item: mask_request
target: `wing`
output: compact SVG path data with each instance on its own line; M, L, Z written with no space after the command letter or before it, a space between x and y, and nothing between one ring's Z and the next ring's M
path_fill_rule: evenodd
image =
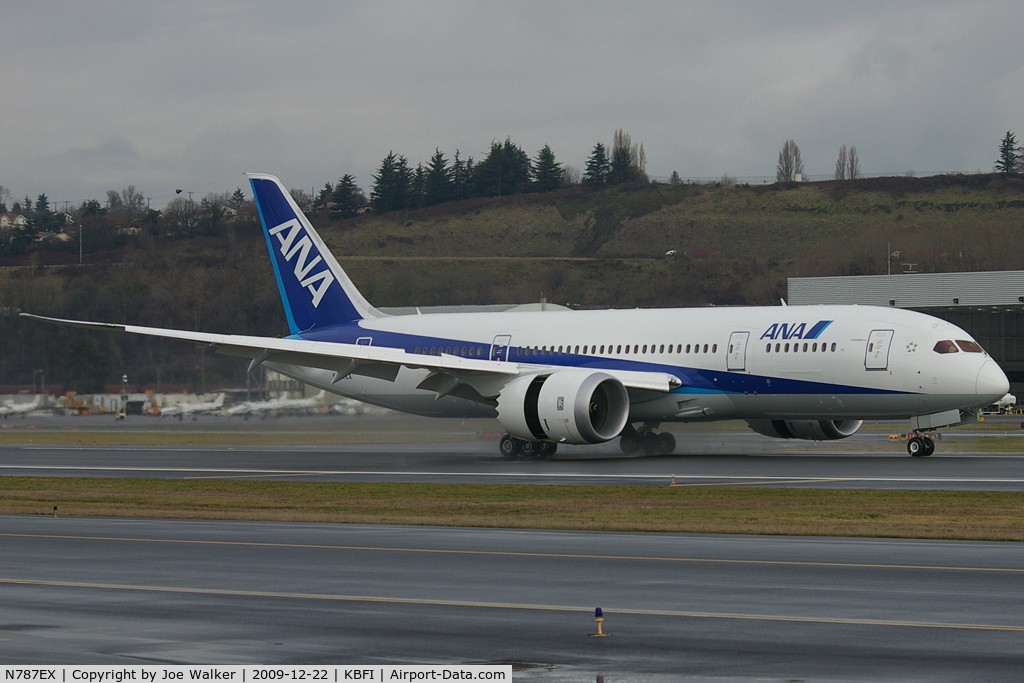
M230 335L119 324L71 320L21 313L23 317L58 324L96 330L105 330L192 342L212 346L218 354L250 359L249 371L267 361L324 369L334 373L333 383L351 374L394 381L401 367L429 369L431 373L418 387L437 392L439 397L448 394L461 383L472 385L483 397L494 397L507 382L518 376L558 371L558 366L514 363L444 354L438 355L412 354L403 349L289 338L274 338L240 335ZM679 379L667 373L601 369L603 373L614 376L627 388L665 393L680 385Z

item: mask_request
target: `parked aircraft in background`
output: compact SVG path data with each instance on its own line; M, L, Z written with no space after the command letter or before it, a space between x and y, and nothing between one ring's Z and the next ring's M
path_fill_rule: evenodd
M427 416L496 416L507 432L499 442L502 455L552 454L559 443L592 444L618 439L623 452L670 453L676 445L672 433L657 431L662 423L743 419L757 432L772 437L819 440L842 439L858 431L864 419L909 418L917 435L907 442L910 455L930 455L935 445L925 432L960 422L963 412L994 403L1008 392L1008 379L988 354L961 328L930 316L901 309L860 306L755 307L682 309L463 313L387 316L373 308L356 288L281 183L273 175L249 174L291 334L281 339L33 317L66 324L210 344L220 353L250 359L249 370L262 364L312 386L377 405Z
M281 396L263 401L252 401L239 404L229 408L225 413L230 416L247 415L254 415L258 416L273 415L288 413L302 413L309 412L321 407L326 392L322 389L316 396L308 398L289 399L288 392L283 392Z
M185 402L177 403L161 409L159 414L163 417L172 416L176 416L180 419L187 415L195 416L220 410L223 406L225 397L224 393L218 393L213 401L203 402Z
M32 411L40 409L44 407L43 401L44 396L37 394L31 402L18 403L11 399L5 402L0 408L0 417L8 417L18 415L23 417Z

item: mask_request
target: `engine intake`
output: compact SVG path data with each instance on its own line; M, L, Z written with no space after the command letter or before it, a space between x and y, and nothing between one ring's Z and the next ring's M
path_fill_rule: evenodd
M747 420L748 424L754 431L767 436L778 438L813 440L835 440L849 437L856 433L863 424L863 420L805 420L801 421L779 420Z
M611 440L620 434L627 423L629 412L629 399L625 388L619 380L605 373L585 370L561 370L550 374L516 378L503 388L497 400L498 419L506 430L514 436L531 440L549 440L561 443L580 444L592 444Z

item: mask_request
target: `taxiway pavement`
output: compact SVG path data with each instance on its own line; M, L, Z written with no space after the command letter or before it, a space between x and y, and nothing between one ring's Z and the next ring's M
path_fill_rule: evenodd
M378 663L515 662L517 680L592 681L602 671L608 681L726 680L870 680L907 681L1018 680L1024 667L1024 545L1008 543L573 532L278 523L2 516L0 528L0 660L7 664L232 663ZM595 607L604 608L606 638L595 638Z

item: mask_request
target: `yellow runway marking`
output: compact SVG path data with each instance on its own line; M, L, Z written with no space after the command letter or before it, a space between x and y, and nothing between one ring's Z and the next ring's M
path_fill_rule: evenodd
M819 562L788 560L754 560L718 558L671 557L505 551L416 548L266 542L187 539L169 539L134 537L79 536L73 535L5 533L0 532L0 537L98 541L136 543L190 544L197 545L286 548L299 549L356 551L511 557L598 560L616 560L687 563L848 568L955 571L964 572L987 572L1024 574L1024 568L983 567L870 563Z
M594 609L588 606L554 605L391 597L206 588L31 580L0 578L0 585L16 585L61 588L71 588L231 597L268 598L426 606L581 613L591 613ZM824 624L1014 632L1024 632L1024 626L945 622L921 622L900 620L731 613L676 610L659 610L609 607L604 609L605 614L664 617Z

